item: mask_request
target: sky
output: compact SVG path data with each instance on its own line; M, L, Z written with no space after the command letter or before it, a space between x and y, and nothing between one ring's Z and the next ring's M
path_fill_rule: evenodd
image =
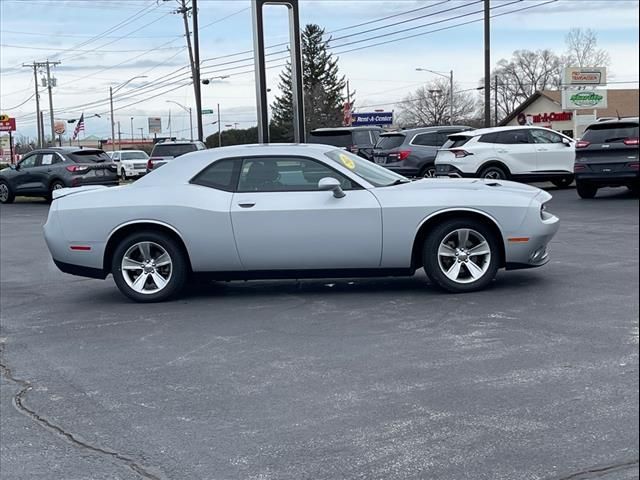
M174 13L178 0L0 0L0 111L16 118L18 135L36 136L33 70L21 64L48 60L61 62L51 70L58 84L53 90L55 119L73 119L85 114L85 134L106 138L110 137L109 87L119 90L114 94L114 121L119 122L123 138L130 138L132 123L134 136L147 135L147 117L162 116L163 134L169 134L169 114L173 136L190 137L188 114L176 102L195 110L182 17ZM300 24L317 23L331 36L330 49L339 59L340 72L348 78L359 111L398 109L395 103L420 86L438 77L431 73L415 71L418 67L446 73L453 69L457 89L475 88L483 74L483 43L482 0L300 0ZM595 30L599 46L610 52L609 88L639 88L638 0L491 0L493 16L491 27L492 65L519 49L551 49L560 54L565 50L565 35L571 27ZM249 0L199 0L200 50L203 78L211 78L211 84L202 86L203 109L215 109L220 106L222 128L246 128L256 124L255 90L252 48L251 4ZM269 61L268 80L271 101L278 90L278 77L287 54L288 26L287 9L281 5L265 7L265 41ZM217 131L216 114L203 116L205 136ZM41 108L48 111L48 95L41 89ZM49 132L47 112L44 127Z

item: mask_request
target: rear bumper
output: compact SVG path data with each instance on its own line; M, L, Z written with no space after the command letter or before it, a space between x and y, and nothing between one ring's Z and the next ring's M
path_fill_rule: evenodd
M476 176L475 173L471 173L463 172L456 167L450 164L436 164L436 176L442 176L456 178L473 178Z
M640 182L640 172L633 170L627 170L609 173L597 172L575 172L575 178L577 182L587 183L599 186L615 186L633 184Z
M70 274L72 275L85 277L99 279L106 279L107 274L104 270L95 268L71 264L63 262L53 259L56 266L64 273Z

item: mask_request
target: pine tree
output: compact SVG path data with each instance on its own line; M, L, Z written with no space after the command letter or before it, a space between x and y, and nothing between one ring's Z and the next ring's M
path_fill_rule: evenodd
M307 133L316 128L341 126L343 117L342 110L345 97L343 93L346 85L345 77L339 75L338 61L328 50L329 40L323 40L324 29L314 24L307 24L302 34L302 52L305 125ZM282 95L277 96L272 106L271 136L273 141L293 141L292 90L291 67L289 62L280 76L279 88Z

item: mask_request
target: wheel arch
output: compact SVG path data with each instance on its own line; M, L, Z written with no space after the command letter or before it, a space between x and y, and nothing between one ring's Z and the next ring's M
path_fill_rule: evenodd
M502 232L495 218L485 212L470 208L452 208L442 210L435 212L422 221L418 229L414 238L411 261L412 269L420 269L423 265L423 253L424 243L428 235L432 228L446 220L453 219L470 218L481 222L490 228L495 235L500 248L500 258L499 267L501 268L505 266L506 251Z
M103 258L103 268L106 273L111 273L111 268L112 258L119 242L131 234L143 231L151 231L166 234L174 240L182 251L185 256L189 272L192 272L191 263L189 253L183 238L179 231L172 226L163 222L152 220L140 220L125 223L113 229L109 236L105 246Z
M493 159L486 161L481 165L476 171L475 175L480 178L480 173L485 169L492 166L496 166L504 170L507 177L511 177L511 171L503 161L497 159Z

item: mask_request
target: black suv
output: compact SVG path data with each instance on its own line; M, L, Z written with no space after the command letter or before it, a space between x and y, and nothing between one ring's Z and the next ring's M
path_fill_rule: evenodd
M399 174L410 177L435 177L435 158L439 149L447 140L449 135L473 129L467 126L435 126L433 127L415 128L381 134L379 139L373 151L373 161Z
M319 128L314 130L309 133L307 137L307 143L332 145L338 147L343 148L368 160L372 160L372 151L380 135L384 131L381 127L371 126L364 126L362 127L351 127Z
M607 187L626 186L637 195L640 191L639 152L639 122L637 117L624 119L601 122L589 125L581 138L576 144L576 157L574 167L577 191L581 198L594 198L599 187Z
M206 145L200 141L172 141L164 141L155 144L148 160L146 169L147 173L184 154L207 149Z
M44 197L50 201L53 190L67 187L73 187L85 185L118 185L117 168L108 155L102 150L90 148L66 147L53 147L29 152L17 165L13 165L0 171L0 203L11 203L16 196Z

